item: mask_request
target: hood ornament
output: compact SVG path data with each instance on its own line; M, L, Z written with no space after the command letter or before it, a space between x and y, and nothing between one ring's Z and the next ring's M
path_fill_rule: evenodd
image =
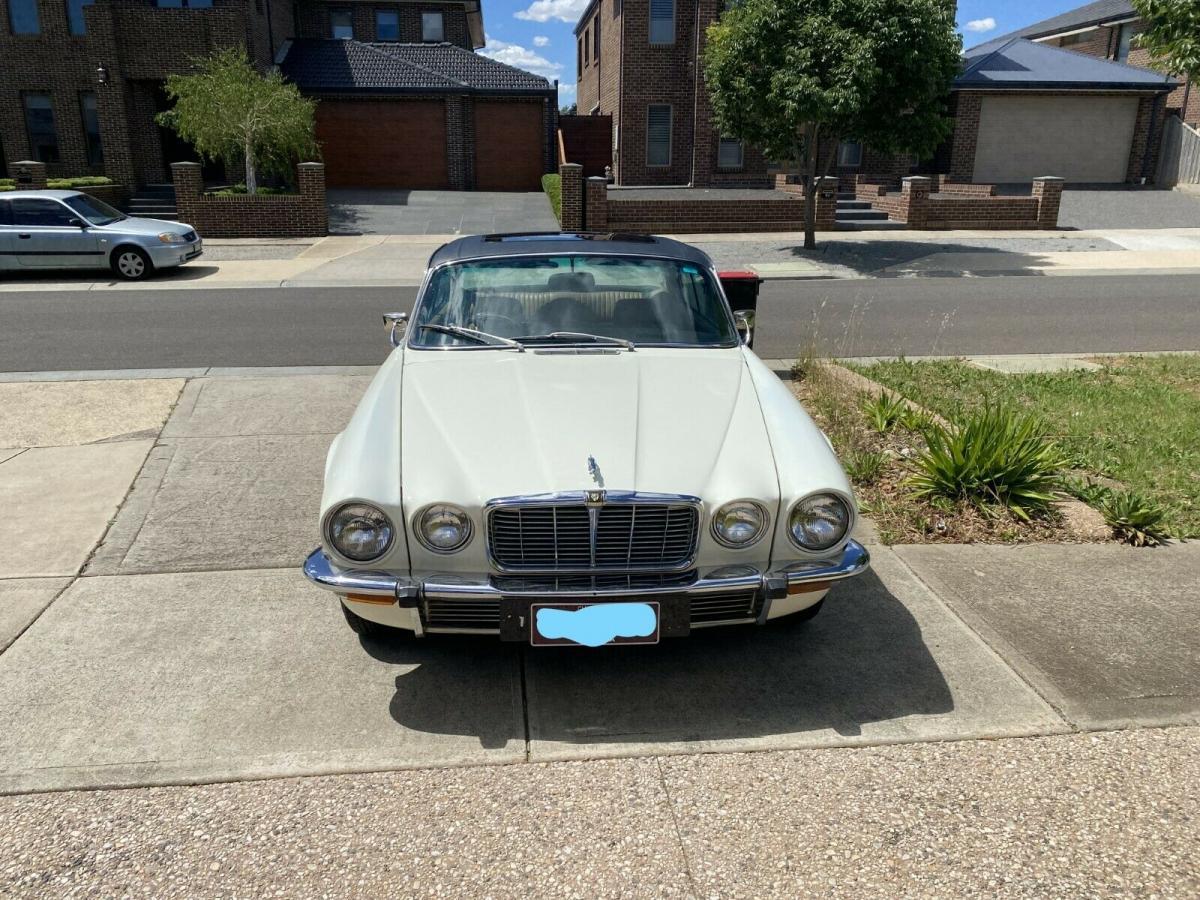
M604 487L604 480L599 466L594 457L589 454L587 465L588 471L595 483L600 487Z

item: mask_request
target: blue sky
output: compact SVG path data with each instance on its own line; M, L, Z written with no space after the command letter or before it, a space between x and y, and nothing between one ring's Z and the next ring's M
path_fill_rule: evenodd
M575 87L573 27L589 0L481 0L488 43L483 52L501 61L560 81L560 104L566 105L575 101ZM1088 0L959 0L958 24L968 47L1012 30L1082 5Z

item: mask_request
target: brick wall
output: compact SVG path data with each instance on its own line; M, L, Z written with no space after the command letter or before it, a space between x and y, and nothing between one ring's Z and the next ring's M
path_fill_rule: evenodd
M949 154L947 170L950 179L960 182L969 182L973 180L983 95L978 92L955 92L954 97L955 119L954 129L949 142Z
M1127 182L1140 183L1144 177L1149 183L1154 180L1162 137L1162 131L1166 114L1167 96L1145 96L1140 100L1135 121L1134 131L1127 175Z
M291 237L324 236L329 231L325 189L324 165L320 163L302 163L297 168L299 193L294 195L220 197L204 193L200 167L197 163L172 163L179 220L191 225L204 237Z
M377 41L376 11L380 10L397 12L399 18L400 42L422 43L422 12L442 11L445 41L469 50L473 50L468 29L465 5L434 3L427 5L416 3L383 3L371 4L326 2L316 3L300 1L297 8L298 37L326 39L331 37L330 9L349 9L352 13L354 39L366 42Z
M975 185L973 195L962 185L945 185L961 189L961 193L943 192L934 195L935 179L923 176L905 177L901 191L888 190L887 186L861 183L857 187L856 196L871 203L873 208L887 213L890 219L908 224L910 228L920 230L972 229L977 230L1019 230L1052 229L1057 227L1063 180L1051 177L1035 179L1031 197L994 197L994 185Z

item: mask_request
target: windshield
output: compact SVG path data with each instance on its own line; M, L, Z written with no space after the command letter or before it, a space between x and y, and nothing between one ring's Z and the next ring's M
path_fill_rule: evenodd
M107 225L127 217L123 214L104 202L85 194L63 198L63 202L94 225L100 226Z
M518 257L450 265L438 269L432 276L413 323L411 344L420 347L512 347L514 339L527 346L592 344L605 347L652 346L736 346L738 336L713 278L702 267L686 262L627 257L566 255L550 257Z

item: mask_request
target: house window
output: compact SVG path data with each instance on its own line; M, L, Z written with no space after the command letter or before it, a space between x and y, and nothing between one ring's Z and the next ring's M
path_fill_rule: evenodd
M583 51L584 43L582 37L578 39L577 46L577 80L582 78L583 62Z
M97 99L95 92L82 92L80 96L81 115L85 139L87 163L91 166L101 166L104 160L98 116Z
M672 44L675 40L675 0L650 0L649 44Z
M586 68L590 63L589 49L590 47L590 31L585 29L583 40L583 63Z
M1118 31L1117 46L1115 58L1117 62L1127 62L1130 52L1133 38L1135 34L1132 23L1121 25Z
M86 34L86 28L84 16L84 7L92 4L93 0L67 0L66 7L70 34L78 36Z
M743 167L743 144L739 139L722 136L719 140L717 166L724 169L736 169Z
M45 163L58 163L59 153L52 102L49 94L41 93L27 93L22 96L24 106L26 125L32 157L36 160Z
M353 18L351 10L330 10L330 37L338 40L352 40L354 36L353 31Z
M212 8L212 0L156 0L156 5L161 8Z
M855 168L861 166L863 148L861 142L841 142L838 147L837 160L838 167Z
M399 14L397 10L376 10L376 41L399 41L400 37Z
M445 40L444 33L444 17L442 11L422 12L422 40L428 42L441 42Z
M670 104L653 104L648 107L647 118L647 141L646 162L647 166L669 167L671 160L671 142L672 108Z
M1081 43L1085 37L1085 33L1074 33L1076 34L1067 35L1060 39L1060 47L1069 47Z
M593 58L598 64L600 57L600 17L598 13L594 19L593 30Z
M9 19L11 32L15 35L35 35L40 33L40 20L37 0L8 0Z

